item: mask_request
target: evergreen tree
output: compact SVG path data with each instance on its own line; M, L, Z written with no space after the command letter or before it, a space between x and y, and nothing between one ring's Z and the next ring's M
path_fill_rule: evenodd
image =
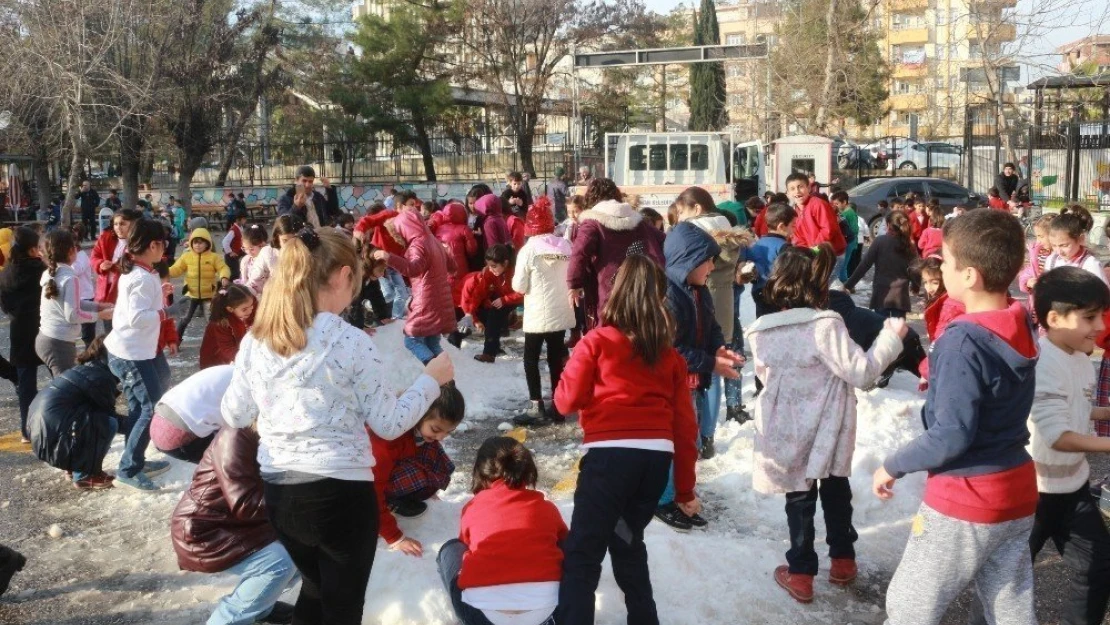
M695 63L690 69L690 130L697 131L720 130L727 125L725 74L723 62ZM694 29L694 45L701 46L721 44L714 0L702 0L701 7Z

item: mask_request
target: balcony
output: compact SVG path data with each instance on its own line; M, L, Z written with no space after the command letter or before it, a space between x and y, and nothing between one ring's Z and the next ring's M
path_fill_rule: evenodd
M1016 40L1016 25L1005 23L998 23L982 22L978 24L972 24L968 26L967 36L970 41L1005 41L1007 42Z
M900 64L893 66L892 77L898 79L902 79L923 78L929 75L929 68L924 65L911 66Z
M896 111L919 110L925 109L928 104L927 94L923 93L917 93L915 94L898 94L889 96L889 102L892 110Z
M922 11L928 9L930 4L929 0L888 0L887 5L887 9L889 13L909 11Z
M888 34L887 38L890 45L896 45L922 43L928 43L930 40L930 32L928 27L921 27L919 28L908 28L896 30L892 29Z
M1017 0L974 0L971 4L972 8L980 7L1001 8L1015 8L1018 4Z

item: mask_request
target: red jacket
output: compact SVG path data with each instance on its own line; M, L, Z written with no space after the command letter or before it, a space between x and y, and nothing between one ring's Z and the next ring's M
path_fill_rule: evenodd
M199 368L203 369L217 365L232 364L239 350L240 344L249 329L249 324L230 314L224 321L209 323L206 328L202 341L199 354Z
M950 323L965 313L966 309L963 303L949 297L946 292L928 305L924 312L924 320L930 343L935 343L941 336ZM927 357L920 362L918 370L921 379L926 382L929 378L929 362Z
M432 217L437 217L438 227L433 229L436 238L446 246L455 263L455 271L452 277L452 293L455 306L461 308L461 300L464 282L471 258L476 256L478 252L478 244L473 232L468 225L466 209L460 203L451 203Z
M924 232L929 226L929 221L926 215L916 213L916 211L912 211L907 214L911 223L911 239L916 245Z
M106 229L99 237L93 248L90 258L90 262L94 271L97 275L97 281L95 291L95 301L100 302L115 303L118 295L118 284L120 276L120 269L117 263L105 271L101 271L100 264L105 261L112 262L116 247L119 240L113 229Z
M649 366L633 353L631 341L620 331L610 326L602 326L587 334L576 346L564 370L553 400L561 414L579 413L579 423L583 430L585 443L629 439L666 439L674 442L675 501L688 502L694 498L695 470L698 430L687 378L687 364L675 348L668 348L656 364Z
M766 215L767 209L763 207L755 217L752 229L755 235L761 237L766 235L769 230L766 220Z
M397 255L404 255L404 247L393 238L385 227L385 222L396 217L398 213L396 211L387 209L372 215L366 215L357 222L354 231L358 233L371 232L370 243L376 247Z
M387 440L370 431L371 446L374 462L373 470L374 476L374 485L377 498L379 519L379 535L389 544L397 543L404 536L395 518L388 508L385 494L394 466L398 460L414 457L416 453L416 443L414 434L410 431L393 440Z
M513 213L506 221L510 232L511 242L514 251L519 251L523 245L526 237L525 233L526 227L525 220Z
M160 312L163 316L160 327L159 338L157 344L157 353L161 353L169 344L179 344L180 340L176 331L175 322L173 318L166 315L164 310Z
M457 328L450 277L456 270L453 260L417 214L411 211L405 211L396 218L395 224L398 233L407 242L403 255L391 254L388 265L411 282L412 294L404 330L406 335L412 337L425 337L452 332Z
M459 538L469 549L463 556L458 585L462 589L509 584L560 581L562 573L563 554L559 544L568 534L568 529L555 505L545 499L542 493L534 490L510 488L498 479L488 488L479 492L463 507Z
M500 276L496 276L487 268L479 272L473 272L467 275L462 290L461 307L466 314L474 315L480 310L489 306L493 300L500 298L505 306L515 307L523 303L523 295L513 291L511 284L512 280L512 267Z
M846 247L846 241L840 228L837 214L829 203L812 194L799 212L795 225L793 241L795 245L806 247L814 247L822 243L830 243L837 257L845 253Z
M1005 211L1009 212L1010 210L1008 203L1004 200L999 197L988 196L988 207L995 210Z
M917 245L923 258L931 254L939 254L942 246L942 229L930 226L926 228L922 231L917 239Z

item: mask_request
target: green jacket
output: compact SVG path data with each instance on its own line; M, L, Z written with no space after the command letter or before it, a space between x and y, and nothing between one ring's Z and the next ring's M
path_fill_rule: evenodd
M849 234L847 244L850 248L858 245L859 227L859 220L858 215L854 208L850 206L841 212L842 218L846 220L848 227Z

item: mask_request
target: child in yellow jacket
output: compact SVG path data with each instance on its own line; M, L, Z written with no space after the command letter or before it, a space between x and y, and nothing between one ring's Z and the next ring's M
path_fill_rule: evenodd
M212 251L212 242L210 234L206 228L197 228L189 236L189 250L182 254L169 269L170 278L175 278L186 274L185 287L185 296L190 299L189 309L186 315L179 323L177 327L178 336L183 340L185 330L198 309L204 315L204 302L209 301L217 293L217 278L220 288L226 288L230 283L230 270L222 257Z

